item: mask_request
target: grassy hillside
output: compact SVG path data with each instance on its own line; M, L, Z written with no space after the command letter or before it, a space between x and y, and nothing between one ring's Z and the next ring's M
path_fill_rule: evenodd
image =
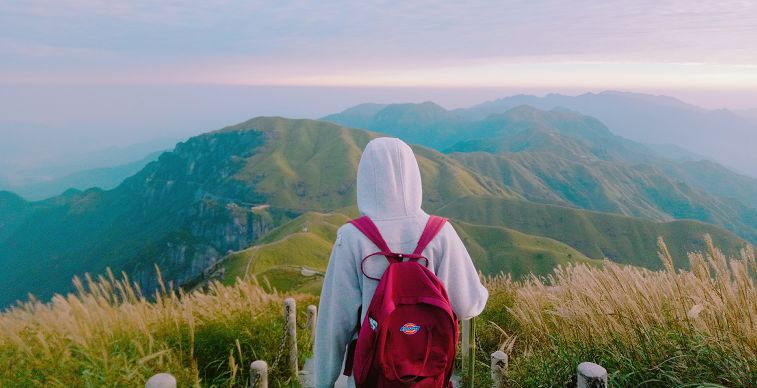
M348 216L337 213L328 214L309 212L271 231L252 247L226 256L215 271L222 271L221 280L227 284L232 284L237 277L253 277L268 290L290 291L295 290L319 294L322 281L322 275L326 268L337 229L349 220ZM303 269L312 271L303 275Z
M166 277L180 284L194 280L229 252L245 249L269 231L309 210L329 211L353 205L355 200L354 180L361 150L375 134L318 121L275 118L259 118L189 139L112 190L75 191L40 202L28 203L6 194L1 205L0 223L7 226L0 233L0 266L8 269L0 273L0 305L6 305L30 292L47 299L53 292L70 290L70 277L87 272L100 273L107 267L127 272L147 290L156 287L151 275L152 264L157 263L164 269ZM437 208L458 197L469 195L492 195L510 198L519 197L501 186L466 169L458 162L438 152L417 147L416 151L424 179L424 206L429 209Z
M549 273L557 266L580 263L599 265L602 261L590 259L577 250L561 242L550 238L526 234L512 229L502 227L477 225L463 222L452 221L473 259L477 269L486 275L502 273L506 273L515 278L521 278L530 274L545 275Z
M559 269L546 279L532 278L524 282L514 282L506 277L491 278L487 284L491 297L478 326L482 350L478 355L482 367L488 363L490 352L499 347L507 352L510 358L506 386L519 387L550 386L570 386L577 365L585 360L597 363L608 369L610 386L699 386L752 386L757 379L757 331L753 325L757 320L757 267L753 250L745 250L738 256L726 257L707 240L706 250L688 254L690 271L674 271L671 262L682 260L670 256L663 242L660 247L664 270L650 271L608 263L601 268L579 265ZM478 385L488 386L485 377Z
M0 191L0 241L12 234L15 229L23 220L27 216L31 209L30 204L16 194L6 191Z
M71 191L41 202L25 202L7 193L0 198L0 286L0 307L26 297L28 291L45 300L55 292L71 290L70 277L84 272L101 273L108 267L126 272L148 292L158 287L152 276L153 264L160 264L166 278L178 284L194 284L231 252L230 273L241 274L240 263L280 262L278 267L261 264L250 272L284 290L289 278L297 279L304 263L322 269L332 237L315 233L289 234L290 245L271 240L269 247L246 250L271 231L310 211L329 213L355 205L354 179L361 150L377 134L318 121L263 117L188 139L112 190ZM647 243L663 233L680 253L704 231L709 231L727 249L735 249L742 241L715 228L696 223L666 224L631 222L634 236L626 236L628 218L536 205L524 199L598 208L608 211L635 212L659 220L677 216L703 219L739 230L753 213L729 217L733 209L687 188L650 175L635 175L598 167L590 170L565 154L564 162L552 155L548 162L524 157L511 181L502 176L507 166L496 158L479 163L418 146L414 147L423 179L424 209L433 213L442 212L474 225L504 226L512 230L496 231L477 229L469 235L482 248L478 260L484 260L487 271L510 270L517 275L531 269L540 273L568 259L564 246L550 246L539 250L531 237L516 236L514 230L533 236L544 236L569 245L591 258L609 257L626 263L655 265L653 250ZM540 125L554 125L565 134L586 132L602 138L611 137L602 126L589 118L559 119L569 113L553 112ZM526 125L539 111L524 108L511 113L516 127ZM510 262L489 252L500 241L514 241L510 247L496 246L516 261ZM317 291L317 281L303 278L296 288ZM423 112L407 116L408 122L424 116ZM478 233L500 236L482 240ZM436 107L422 107L430 112L440 112Z
M337 229L352 217L338 213L325 214L309 212L271 231L252 247L226 256L210 276L220 278L224 284L232 284L237 277L254 277L266 290L292 291L319 294L323 278ZM452 221L470 253L478 270L486 274L508 273L517 278L533 273L541 275L551 272L556 266L571 263L586 263L599 264L600 261L590 259L578 251L564 244L549 238L529 235L504 227L474 225L469 223Z
M366 129L400 137L409 143L420 144L438 149L443 149L455 143L454 139L460 131L460 127L465 125L464 121L458 119L455 114L432 102L424 102L417 104L390 104L386 105L374 104L364 104L348 109L343 112L324 117L323 120L346 126Z
M752 194L757 193L757 180L736 174L710 161L697 169L702 162L673 160L654 148L616 136L603 124L594 118L561 108L545 111L522 105L491 111L488 116L468 115L466 111L442 112L437 108L433 116L436 124L423 131L420 138L415 128L426 128L428 118L420 113L428 109L424 106L409 104L384 105L381 109L361 110L359 123L370 129L381 131L443 150L475 172L501 184L529 200L665 221L676 219L692 219L721 226L752 242L757 242L757 208ZM337 122L351 122L353 116L346 117L336 114L325 118ZM405 111L404 115L381 115L386 110ZM419 116L416 127L409 126L407 119ZM404 118L400 121L386 121L387 117Z
M113 190L105 191L95 189L73 193L31 204L32 209L7 238L0 240L0 265L7 269L0 274L0 306L31 293L45 299L55 291L70 290L70 277L87 272L102 272L108 265L118 271L126 270L147 289L155 287L151 268L155 262L164 267L168 278L180 283L194 277L214 261L220 252L247 246L286 213L272 208L260 214L235 206L222 199L233 195L242 203L259 202L262 197L248 188L229 179L225 174L238 167L237 156L250 154L263 143L260 134L252 132L196 137L178 145L174 151L166 153Z
M489 386L489 354L500 348L509 353L508 386L521 387L568 385L579 362L592 361L607 367L611 386L750 386L757 376L757 303L757 288L754 282L757 271L753 250L744 250L741 256L728 259L709 243L705 252L690 254L690 271L674 271L666 247L661 247L665 270L653 271L607 263L603 267L576 265L560 268L546 278L531 277L517 282L506 276L490 277L484 282L491 296L482 315L477 318L478 347L475 386ZM125 279L117 280L111 276L80 284L77 294L55 297L49 305L33 301L0 314L0 386L142 386L153 373L168 372L176 376L180 386L247 386L250 361L261 359L273 365L279 350L283 321L283 295L264 292L251 278L226 285L214 282L204 289L186 293L164 290L151 302ZM293 386L283 360L270 371L270 387ZM306 329L298 329L299 363L312 355L312 338ZM304 322L305 305L318 303L317 297L294 294L298 304L298 322ZM496 235L496 228L485 228Z
M253 120L218 131L222 133L264 129L266 144L261 150L245 160L244 167L234 174L234 179L243 182L265 197L268 204L289 209L314 210L332 210L354 204L355 194L355 179L358 163L364 147L376 134L312 120L294 120L279 118L262 118ZM454 160L438 152L421 147L414 147L423 178L424 205L431 208L443 205L447 200L463 195L477 195L488 194L513 198L518 196L500 185L472 173Z
M675 257L685 257L686 252L704 249L701 238L704 234L710 234L718 245L730 254L734 254L745 244L744 240L725 230L696 221L677 221L658 223L642 219L604 213L585 211L564 207L490 197L465 197L438 210L439 214L463 221L510 228L529 234L549 237L574 248L590 258L597 259L608 258L618 263L631 264L648 268L659 268L660 264L657 258L656 237L661 236L670 242L669 246ZM674 263L679 267L688 264L684 261Z
M645 218L657 221L668 221L676 219L692 219L724 227L752 242L757 241L757 210L748 207L732 199L715 197L678 180L672 179L660 169L644 165L629 165L617 162L594 159L565 157L556 152L548 150L497 154L482 152L455 153L450 155L474 171L493 180L498 180L530 201L573 207ZM719 184L725 184L728 179L725 175Z

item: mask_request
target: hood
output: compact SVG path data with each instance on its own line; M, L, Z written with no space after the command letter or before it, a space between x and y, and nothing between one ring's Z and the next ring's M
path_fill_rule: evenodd
M360 213L375 219L384 219L418 215L421 211L422 195L422 186L420 173L417 161L410 147L402 141L396 138L383 137L375 139L369 142L364 150L359 163L357 175L357 202Z

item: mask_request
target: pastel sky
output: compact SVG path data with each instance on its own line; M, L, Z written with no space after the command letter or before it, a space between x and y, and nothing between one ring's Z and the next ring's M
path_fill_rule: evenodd
M48 148L59 147L62 134L73 147L88 138L88 144L107 145L140 141L161 136L183 136L261 114L316 117L365 101L436 101L453 108L515 93L579 93L609 89L669 94L709 108L757 108L757 0L727 1L656 0L554 1L373 2L361 1L267 2L219 0L128 0L5 0L0 3L0 134L6 139L5 156L37 144L40 137L55 139Z
M466 86L626 88L688 88L757 89L757 1L666 1L654 0L608 1L376 2L321 2L191 1L5 0L0 6L0 78L7 82L160 83L350 86Z

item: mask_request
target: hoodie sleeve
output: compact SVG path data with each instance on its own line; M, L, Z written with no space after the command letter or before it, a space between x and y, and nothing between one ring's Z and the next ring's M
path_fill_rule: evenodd
M360 284L354 254L344 240L344 226L338 232L328 265L321 294L317 321L314 351L315 371L314 381L317 388L333 387L341 371L346 347L352 338L355 330L358 310L362 302Z
M459 236L449 222L442 228L442 254L438 263L436 275L444 284L453 310L461 320L477 316L481 313L488 299L488 291L482 284L468 252Z

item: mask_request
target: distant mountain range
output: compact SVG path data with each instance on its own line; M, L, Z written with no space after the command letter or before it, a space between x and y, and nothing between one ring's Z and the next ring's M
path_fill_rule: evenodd
M723 226L753 242L757 239L757 180L731 171L725 167L707 160L696 160L693 155L668 157L660 147L651 147L615 135L597 119L561 108L545 111L523 105L500 112L475 115L469 112L447 111L435 104L427 102L419 104L401 104L379 107L375 105L359 106L323 119L344 125L360 125L365 128L385 133L442 150L475 172L500 183L531 201L648 218L654 220L692 219ZM674 101L662 100L675 107ZM412 120L420 120L415 126Z
M178 140L169 138L158 138L149 141L122 146L113 146L82 152L48 156L41 156L34 152L25 152L23 156L13 155L0 161L0 190L9 190L20 193L22 192L31 199L40 199L59 194L70 187L82 189L104 185L114 187L111 183L115 181L119 182L137 172L141 167L134 169L139 165L143 166L161 152L172 149ZM75 184L58 191L60 187L68 183Z
M395 131L406 129L408 124L416 123L415 132L420 136L426 128L434 128L444 134L451 122L462 122L483 120L493 114L499 114L518 106L525 105L544 110L551 110L556 108L573 110L600 120L615 134L637 142L656 144L674 144L757 178L757 155L754 151L754 146L757 142L757 124L753 110L734 112L726 110L706 110L670 97L621 92L606 91L601 93L589 93L577 96L551 94L541 97L526 95L518 95L487 102L468 108L448 111L430 102L424 103L410 113L403 108L408 104L364 104L323 119L361 128L377 127L389 123L396 123ZM439 148L432 140L427 145ZM363 122L372 115L370 123Z
M380 134L321 121L262 117L186 140L111 190L71 190L43 201L29 202L12 193L0 191L0 305L7 305L31 292L42 298L70 289L71 276L104 271L106 267L126 272L147 291L155 287L153 264L159 264L165 277L178 284L193 284L222 267L226 273L260 275L284 283L301 284L296 265L322 269L334 229L355 212L355 175L361 151L367 142ZM654 238L663 236L678 259L687 251L703 248L702 235L708 232L726 252L735 252L746 240L755 241L755 220L748 206L670 177L677 171L689 171L636 143L614 136L597 120L565 110L546 112L524 106L472 123L463 134L455 125L436 127L423 123L437 120L439 110L431 104L390 108L391 116L403 119L401 130L384 132L417 136L411 128L419 128L449 155L423 146L414 146L424 180L424 209L452 218L474 254L478 267L490 274L503 269L518 275L532 270L544 274L556 264L607 258L624 263L659 268ZM744 179L745 197L754 182L735 174L730 179ZM652 157L660 166L641 164ZM699 180L713 179L693 171ZM303 280L302 287L318 286ZM721 166L713 164L716 177ZM475 141L487 135L489 142ZM729 228L743 237L713 224Z
M12 187L9 183L0 183L0 189L10 190L29 200L40 200L58 195L69 189L83 190L96 187L104 190L108 190L116 187L125 179L137 173L149 163L158 159L163 150L151 153L140 160L110 167L100 167L79 171L60 177Z

